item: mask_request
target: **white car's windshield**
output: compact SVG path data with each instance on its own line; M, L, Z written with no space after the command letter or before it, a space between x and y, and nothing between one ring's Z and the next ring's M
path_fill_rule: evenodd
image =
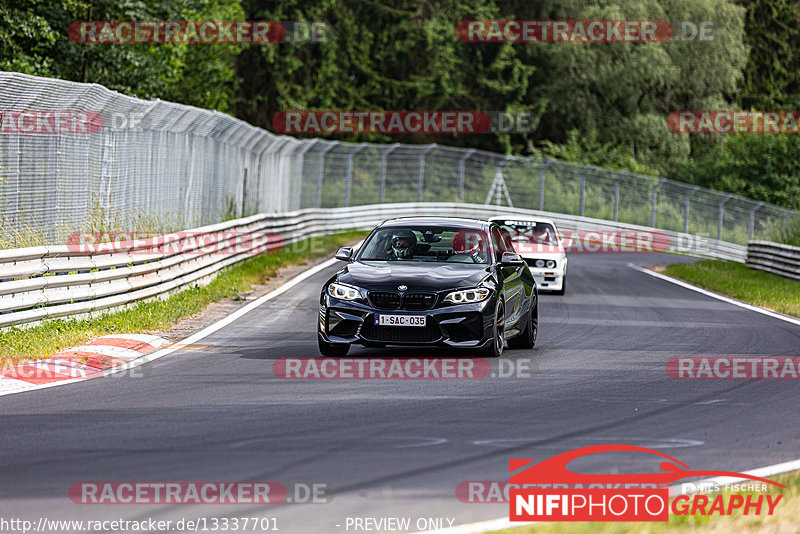
M512 240L516 242L529 243L558 246L558 236L554 226L548 223L529 221L515 221L507 220L499 223L502 228L510 233Z

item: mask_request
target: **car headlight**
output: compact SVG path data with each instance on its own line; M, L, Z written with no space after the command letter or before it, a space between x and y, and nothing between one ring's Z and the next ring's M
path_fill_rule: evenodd
M338 283L332 283L328 285L327 292L330 296L338 299L352 301L359 299L361 295L358 289L354 287Z
M538 259L537 261L536 259L534 265L539 268L541 268L545 267L545 261L541 259Z
M464 290L450 292L444 299L444 302L456 304L471 303L479 302L486 299L490 295L491 291L486 288L478 288L474 289Z
M556 266L556 262L553 260L547 260L546 265L547 268L550 269L554 269Z

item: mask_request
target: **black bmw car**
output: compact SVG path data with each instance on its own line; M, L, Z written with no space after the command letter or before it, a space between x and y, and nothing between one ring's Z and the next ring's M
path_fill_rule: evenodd
M510 348L532 348L536 341L538 322L538 301L535 281L527 265L514 251L509 235L495 223L468 219L437 217L415 217L388 220L374 229L357 252L348 247L339 249L335 257L348 264L325 283L320 296L318 334L320 352L326 356L345 356L353 342L372 348L390 345L422 345L476 349L488 356L500 356L507 339Z

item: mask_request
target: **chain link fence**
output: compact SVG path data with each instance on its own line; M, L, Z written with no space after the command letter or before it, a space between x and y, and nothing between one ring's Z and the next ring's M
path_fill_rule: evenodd
M83 84L0 71L0 244L4 248L61 243L70 232L106 228L129 230L173 230L261 213L281 213L306 208L326 208L401 202L458 202L495 204L604 219L694 234L745 245L749 239L769 239L794 212L788 209L682 183L627 172L548 159L522 158L477 150L428 145L346 143L321 139L297 139L268 132L224 114L158 100L146 101L121 95L96 84ZM93 113L103 122L87 129L80 122Z

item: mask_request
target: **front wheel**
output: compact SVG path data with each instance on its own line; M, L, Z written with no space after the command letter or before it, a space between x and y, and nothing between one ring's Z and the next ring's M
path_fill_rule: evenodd
M342 357L346 356L350 348L350 344L344 343L329 343L323 340L321 336L318 336L318 346L321 354L326 357Z
M509 348L516 349L530 349L534 347L538 333L538 303L535 308L532 303L529 315L525 328L517 337L513 338L508 341Z
M505 342L505 313L503 301L498 301L495 312L492 328L492 338L490 343L482 349L483 356L497 358L502 354Z

